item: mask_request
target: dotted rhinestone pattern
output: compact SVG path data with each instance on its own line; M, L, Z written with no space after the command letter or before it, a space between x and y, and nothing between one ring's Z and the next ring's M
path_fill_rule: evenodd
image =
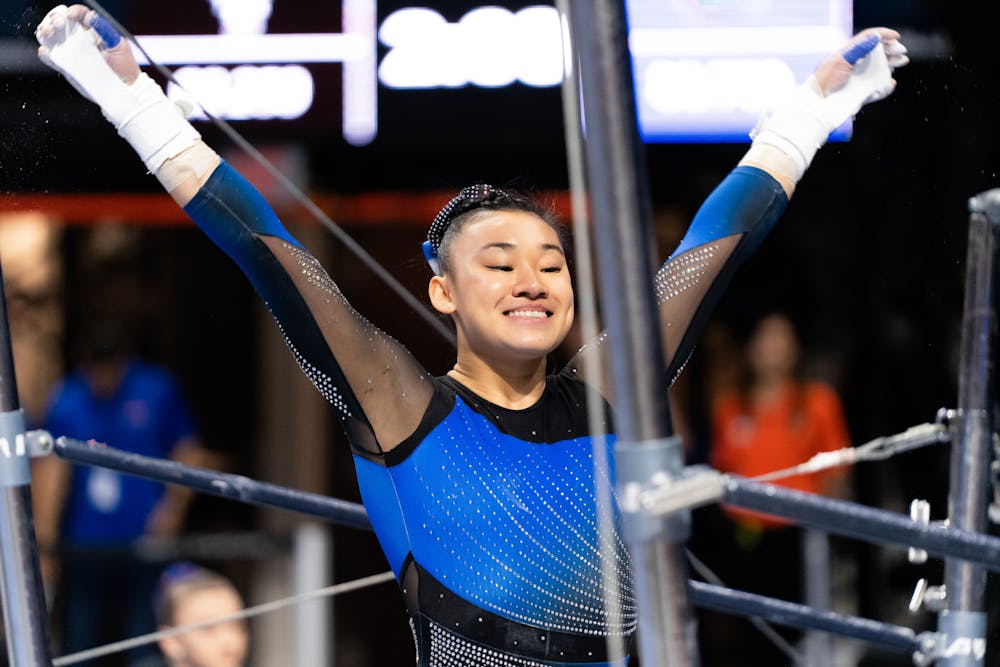
M276 320L284 341L300 368L325 399L346 417L352 417L351 412L343 396L331 377L315 366L303 355L299 351L286 333L280 321Z
M317 288L328 295L339 297L344 305L354 310L340 292L339 288L319 262L313 255L298 246L282 241L282 247L296 262L302 274L310 285Z
M281 321L275 318L285 343L298 365L324 398L346 417L353 416L343 395L332 377L309 361L298 349L287 334ZM283 249L294 258L302 274L308 283L328 295L338 298L344 307L354 314L353 310L336 285L314 256L299 247L286 242L282 242Z
M619 534L601 536L598 528L592 443L588 437L547 444L529 443L500 432L492 422L457 398L455 408L405 461L388 469L399 494L407 499L405 518L413 558L455 594L493 613L535 627L594 636L631 634L637 621L627 551ZM619 583L617 590L607 591L612 607L605 610L604 565L614 568Z
M707 270L713 259L719 253L719 246L714 243L696 248L673 259L662 266L656 275L654 283L656 297L660 303L678 296L699 284L705 276Z
M427 665L433 667L550 667L544 663L517 657L480 644L471 642L430 621L431 645Z
M470 210L475 206L469 206L490 199L501 199L510 197L504 191L487 184L479 184L465 187L443 207L435 217L428 231L427 240L431 246L436 257L442 239L452 219L455 209L461 207Z

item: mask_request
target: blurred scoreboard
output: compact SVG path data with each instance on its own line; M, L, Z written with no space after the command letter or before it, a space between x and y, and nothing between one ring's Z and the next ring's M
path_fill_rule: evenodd
M807 78L818 63L850 38L853 31L852 0L627 0L630 25L629 44L633 61L640 131L646 141L673 142L707 142L745 141L762 110ZM836 133L845 136L846 126Z
M533 96L551 105L562 74L561 21L552 5L510 2L479 6L455 2L427 2L419 6L393 0L146 0L141 3L123 3L123 23L134 29L149 58L172 69L177 83L168 83L168 95L195 101L196 117L205 118L200 109L223 119L252 123L261 128L290 127L339 133L348 144L364 147L379 135L379 101L389 99L396 119L405 114L405 131L445 134L451 121L441 112L477 97L487 105L508 104L512 94L522 104ZM852 35L851 0L628 0L629 45L633 58L639 126L646 142L745 141L764 105L806 78L818 62Z

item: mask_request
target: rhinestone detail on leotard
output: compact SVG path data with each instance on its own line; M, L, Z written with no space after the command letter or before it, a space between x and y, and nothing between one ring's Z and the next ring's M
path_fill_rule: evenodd
M654 283L657 300L662 303L683 293L700 283L705 276L706 270L719 250L718 244L710 244L692 250L670 260L657 272Z

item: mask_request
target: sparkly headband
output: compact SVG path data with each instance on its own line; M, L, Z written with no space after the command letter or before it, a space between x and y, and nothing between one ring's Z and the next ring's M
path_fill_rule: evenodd
M488 204L516 200L511 195L488 184L479 184L465 187L442 208L433 221L428 231L427 240L422 243L423 254L435 275L441 275L440 264L438 253L441 242L451 222L458 216L474 209Z

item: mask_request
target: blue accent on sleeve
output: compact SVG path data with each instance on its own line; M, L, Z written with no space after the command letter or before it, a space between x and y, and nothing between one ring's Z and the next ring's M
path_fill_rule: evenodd
M668 378L674 379L689 357L696 342L736 269L755 251L774 225L787 205L788 197L779 183L763 170L753 167L736 167L703 203L680 245L668 261L687 251L729 236L740 235L738 242L720 270L691 318L667 370Z
M864 40L859 42L851 47L848 51L843 54L843 58L849 65L853 66L862 58L869 54L881 41L879 35L872 35Z
M218 247L237 263L278 322L297 359L308 365L317 376L307 373L315 384L318 376L332 378L333 386L323 393L339 408L337 414L343 419L351 418L362 428L371 428L320 327L317 314L313 312L290 274L267 242L267 238L277 238L309 257L308 253L284 228L275 213L256 189L223 161L210 176L205 184L184 208L185 212Z
M240 250L254 233L277 237L297 246L302 247L284 227L273 210L260 193L233 168L223 160L196 195L184 208L185 213L221 248L246 270L245 260Z
M98 15L92 19L90 24L92 29L94 29L108 48L113 48L119 44L121 40L121 36L115 28L105 19L102 16Z
M671 255L671 259L694 248L733 235L746 233L762 222L762 217L766 217L768 230L781 214L787 204L788 198L780 184L763 170L754 167L738 166L731 172L703 203L678 247Z

